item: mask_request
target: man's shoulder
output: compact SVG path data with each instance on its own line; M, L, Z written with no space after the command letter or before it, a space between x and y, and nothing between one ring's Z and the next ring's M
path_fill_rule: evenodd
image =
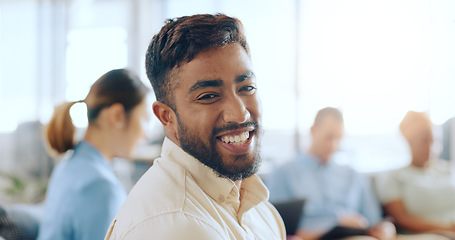
M195 182L187 173L183 167L172 161L157 159L154 164L135 185L129 194L127 199L119 211L113 222L115 235L123 235L132 232L141 232L140 229L149 229L148 232L156 226L164 227L168 224L172 229L176 222L174 221L183 221L184 225L191 225L192 222L204 222L205 216L192 208L191 200L187 197L192 194L191 189L195 187ZM165 229L160 230L165 231Z
M127 199L116 216L123 221L125 219L130 222L136 219L146 218L151 216L158 215L164 212L175 211L182 208L185 196L185 169L173 162L160 159L156 159L152 167L140 178L128 195ZM172 202L168 200L172 198Z
M214 225L209 221L199 215L186 211L168 211L152 216L150 216L140 221L125 228L120 226L120 221L116 220L113 222L105 239L115 240L120 239L124 240L129 239L223 239L223 230L218 226Z

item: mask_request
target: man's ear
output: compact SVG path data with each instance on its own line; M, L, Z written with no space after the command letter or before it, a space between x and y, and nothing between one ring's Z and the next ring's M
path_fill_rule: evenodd
M117 129L124 128L127 124L127 119L126 115L125 110L122 104L118 103L115 103L110 106L106 109L107 111L107 118L110 126Z
M175 114L174 110L167 105L159 101L155 101L153 104L153 111L155 115L159 120L162 124L166 131L170 136L167 137L171 138L177 139L177 126L178 126L176 114Z

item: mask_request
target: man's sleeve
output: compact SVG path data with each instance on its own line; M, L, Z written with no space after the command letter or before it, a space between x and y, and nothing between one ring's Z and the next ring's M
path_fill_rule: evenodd
M369 177L361 175L359 181L362 185L361 206L360 213L368 219L370 226L374 226L382 221L382 209L376 193L373 187Z
M154 217L146 220L131 229L125 233L115 233L115 227L113 233L109 239L112 240L129 240L146 239L151 240L174 239L187 239L210 240L216 239L223 240L228 240L229 236L224 236L220 229L212 225L208 222L194 216L179 212L180 213L170 213Z
M99 239L103 240L110 223L125 199L125 196L122 192L109 182L105 180L99 180L83 188L80 194L78 194L78 199L74 207L74 215L73 220L75 239L88 240Z

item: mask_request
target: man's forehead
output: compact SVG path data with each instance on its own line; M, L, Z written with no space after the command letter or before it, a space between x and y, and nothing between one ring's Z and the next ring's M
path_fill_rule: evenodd
M199 54L190 61L180 64L180 66L174 68L169 75L174 87L178 87L184 85L190 87L197 82L202 81L234 81L234 83L238 83L247 79L256 78L252 70L252 64L250 58L243 49L236 49L232 47L228 49L229 52L226 56L225 52L218 52L224 50L220 48L211 49L215 52L208 52L208 51ZM219 56L212 56L216 54Z
M217 79L219 78L215 79L202 79L197 81L190 87L188 92L191 93L196 91L202 89L209 87L221 87L225 86L225 81L224 83L223 79ZM254 76L254 72L248 71L247 72L236 77L233 83L235 84L242 83L242 82L252 78Z
M334 117L333 117L329 115L328 116L324 116L316 126L319 130L320 129L325 132L330 131L338 131L342 132L344 130L344 126L343 123Z

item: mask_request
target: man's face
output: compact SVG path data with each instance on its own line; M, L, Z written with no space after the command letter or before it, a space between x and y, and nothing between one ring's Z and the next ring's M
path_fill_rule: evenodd
M416 131L409 140L409 144L411 149L412 159L412 164L418 167L422 167L426 165L430 158L431 153L431 149L433 142L433 136L431 127L423 126L416 130Z
M315 154L325 163L329 160L332 154L338 149L340 141L343 135L343 123L331 116L325 116L320 122L313 126L311 131L312 135L312 145L313 153Z
M251 59L239 44L235 43L200 53L190 62L181 66L176 73L174 81L178 81L174 96L177 124L176 138L181 148L203 163L216 171L219 175L236 181L249 177L256 172L260 163L259 142L261 119L261 106L259 98L256 92L256 80L252 70Z

